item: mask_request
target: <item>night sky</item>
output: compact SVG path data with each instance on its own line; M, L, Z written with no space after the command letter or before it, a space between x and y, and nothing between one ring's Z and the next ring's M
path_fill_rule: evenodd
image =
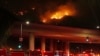
M100 11L100 0L0 0L0 37L4 36L4 35L8 29L14 22L23 21L23 22L27 20L31 21L33 23L46 24L42 22L41 21L41 15L42 17L46 15L47 17L46 13L49 14L46 12L54 12L58 10L58 8L60 8L62 6L67 6L68 10L69 8L74 11L75 11L74 17L73 15L68 16L64 16L63 18L64 19L60 21L52 20L53 21L47 24L49 24L61 26L70 27L82 28L89 29L93 29L97 30L96 27L97 26L100 24L99 21L100 23L100 15L99 17L100 13L99 15Z
M76 11L76 15L74 16L70 16L66 17L66 15L62 21L54 23L55 21L52 23L50 24L55 24L57 23L57 25L64 26L78 27L80 28L95 29L96 29L96 26L99 25L100 18L99 14L100 10L99 12L100 7L99 3L100 1L98 0L28 0L30 1L24 0L0 0L0 6L5 9L9 11L13 14L17 16L16 17L20 18L22 20L29 20L33 22L33 23L36 22L40 22L40 16L46 13L48 10L53 11L58 10L56 9L60 6L64 6L63 5L67 6L68 3L71 3L73 7L74 7ZM24 15L22 16L18 15L21 13L19 12L24 12ZM66 19L67 18L69 19Z

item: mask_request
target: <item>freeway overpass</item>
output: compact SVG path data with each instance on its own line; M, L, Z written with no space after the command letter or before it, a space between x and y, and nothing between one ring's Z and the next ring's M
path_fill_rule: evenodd
M38 36L42 36L46 38L48 38L61 39L66 41L66 40L70 42L82 42L82 43L86 42L87 37L88 38L90 42L96 43L100 43L100 34L99 30L95 30L83 29L77 28L65 27L61 26L47 25L40 24L32 23L28 25L27 25L23 23L16 23L12 25L14 26L11 28L11 34L16 36L20 36L21 32L20 34L21 28L21 24L22 24L22 28L23 36L27 36L31 33L33 33L33 35Z

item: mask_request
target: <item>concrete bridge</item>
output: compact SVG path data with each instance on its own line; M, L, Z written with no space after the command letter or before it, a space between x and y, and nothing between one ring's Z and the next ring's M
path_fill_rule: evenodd
M33 51L35 50L35 43L34 45L35 41L34 40L35 36L40 36L42 38L41 45L41 50L44 51L45 51L45 47L46 47L45 43L46 39L45 41L46 38L57 39L65 41L65 42L64 46L65 44L64 52L66 52L67 56L69 56L69 52L70 54L69 49L69 43L88 43L86 42L91 43L100 43L100 34L99 30L94 30L84 29L76 28L66 27L58 26L50 25L36 24L34 23L33 25L32 23L28 25L27 25L23 23L17 23L13 24L13 26L11 28L11 32L10 30L11 34L11 35L18 36L20 36L21 35L21 31L22 31L22 37L26 37L25 36L29 37L29 49ZM50 45L50 51L56 51L52 48L56 48L53 46L54 44L51 40Z

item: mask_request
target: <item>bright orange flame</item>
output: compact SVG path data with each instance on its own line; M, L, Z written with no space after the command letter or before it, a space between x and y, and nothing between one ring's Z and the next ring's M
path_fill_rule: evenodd
M51 19L61 19L65 16L68 16L70 14L68 12L64 12L61 11L57 12L51 16Z

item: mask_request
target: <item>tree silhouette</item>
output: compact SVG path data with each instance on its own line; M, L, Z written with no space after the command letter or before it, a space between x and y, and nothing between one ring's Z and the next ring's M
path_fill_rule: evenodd
M0 8L0 45L3 45L7 39L7 32L9 29L13 24L15 22L19 20L20 19L16 18L14 14L9 12L9 11L3 8Z

